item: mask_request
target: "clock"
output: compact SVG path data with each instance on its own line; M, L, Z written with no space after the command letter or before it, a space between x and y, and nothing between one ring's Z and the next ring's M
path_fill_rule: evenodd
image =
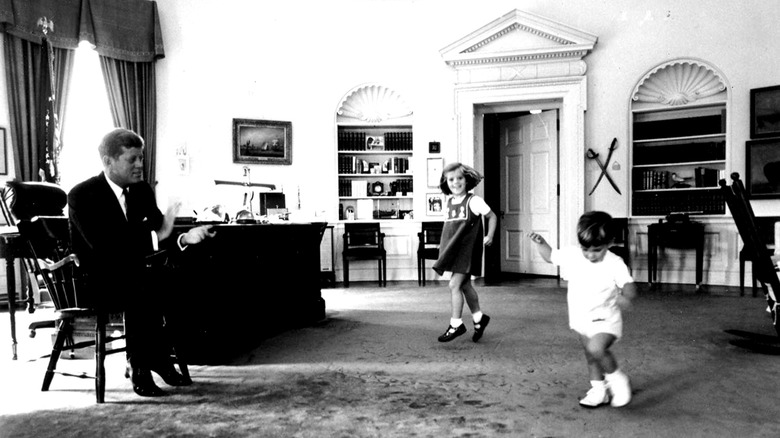
M382 182L376 181L378 182L374 182L371 186L371 193L374 195L380 195L384 193L384 185Z

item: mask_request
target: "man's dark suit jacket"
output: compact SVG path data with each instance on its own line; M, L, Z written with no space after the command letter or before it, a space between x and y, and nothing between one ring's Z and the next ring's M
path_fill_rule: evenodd
M150 186L145 182L136 183L128 187L127 202L132 216L126 219L122 209L104 174L102 173L75 186L68 194L69 217L73 249L81 261L82 270L87 276L88 289L95 305L106 306L111 310L126 310L128 297L139 294L144 287L145 256L153 253L152 231L159 229L163 221L163 215L157 206L154 194Z

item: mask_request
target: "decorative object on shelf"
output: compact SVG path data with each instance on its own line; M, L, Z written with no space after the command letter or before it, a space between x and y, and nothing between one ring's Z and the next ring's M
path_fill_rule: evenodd
M354 220L355 218L355 210L353 206L346 206L344 215L346 220Z
M441 151L441 147L440 142L434 142L429 142L429 153L440 153Z
M7 156L6 132L5 128L0 128L0 175L8 175Z
M233 119L233 163L262 164L275 164L290 165L292 161L292 131L291 122L244 119Z
M444 213L444 195L439 193L430 193L426 195L426 210L428 216L442 216Z
M373 196L380 196L385 193L384 192L384 184L379 181L375 181L371 186L371 193L369 193Z
M385 143L384 136L366 136L366 151L381 151L385 149Z
M750 137L753 139L780 136L780 86L776 86L753 89L750 92Z
M746 142L746 168L745 189L750 199L771 199L780 198L780 138L771 139L751 140Z
M432 188L439 187L444 162L443 158L428 158L427 163L427 185Z
M622 194L616 184L608 173L609 162L615 149L617 148L617 140L618 139L614 138L609 148L609 151L605 163L602 163L600 159L598 158L599 154L594 152L590 147L587 152L587 157L596 161L602 172L599 176L593 188L588 195L592 195L605 175L609 182L618 194Z

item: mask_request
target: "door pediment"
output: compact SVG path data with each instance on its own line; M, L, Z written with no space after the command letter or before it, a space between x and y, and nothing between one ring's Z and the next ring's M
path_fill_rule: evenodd
M512 64L529 62L538 62L545 59L558 60L580 60L594 47L598 37L588 33L524 11L514 10L444 48L440 52L446 63L455 67L467 65L494 64Z

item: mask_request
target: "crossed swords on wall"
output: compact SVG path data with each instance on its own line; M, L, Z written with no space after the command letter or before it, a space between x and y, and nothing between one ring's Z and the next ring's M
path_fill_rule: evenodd
M595 152L592 148L588 148L586 155L588 159L594 159L602 171L597 180L592 190L590 191L589 196L593 194L596 189L603 178L606 177L608 181L618 194L622 194L620 190L608 172L608 165L614 151L617 147L617 138L614 138L609 148L609 151L605 163L602 163L599 158L599 154Z

